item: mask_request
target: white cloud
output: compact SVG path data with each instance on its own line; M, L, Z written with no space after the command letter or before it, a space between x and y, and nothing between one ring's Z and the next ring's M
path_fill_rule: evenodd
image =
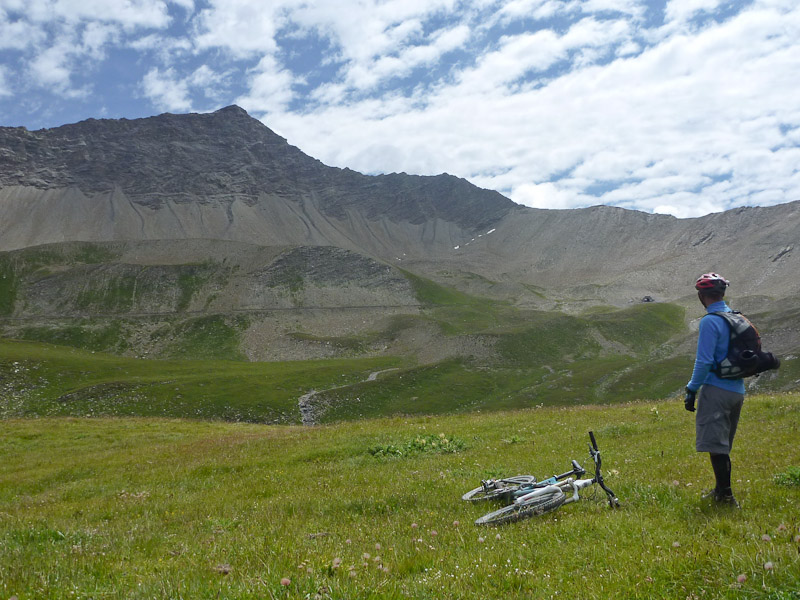
M195 9L195 4L194 0L169 0L170 3L177 5L184 9L189 14L193 13Z
M583 56L597 58L613 45L627 40L629 36L627 23L620 21L602 23L590 18L585 18L572 26L565 34L561 35L548 29L506 37L500 40L498 49L483 56L475 69L464 71L461 76L461 84L465 91L479 92L495 89L499 86L507 85L531 74L542 74L557 63L569 59L569 53L577 49L589 53ZM576 61L590 65L594 60L582 60Z
M224 76L218 73L214 72L211 68L206 65L202 65L191 74L188 79L189 84L195 87L209 89L220 85L224 80Z
M561 36L548 30L507 37L473 68L462 70L457 83L423 91L405 104L395 96L373 100L317 110L307 115L275 115L290 141L329 164L348 166L369 172L406 171L427 174L444 171L467 177L477 184L507 192L518 202L563 207L607 202L647 210L670 211L681 216L728 208L732 202L747 202L761 189L784 190L784 197L800 199L795 182L800 162L795 154L779 155L768 150L776 146L796 146L800 128L800 112L794 107L796 95L800 71L800 8L785 12L756 8L728 21L692 33L678 32L668 35L660 44L605 64L575 69L532 86L516 85L529 70L544 70L572 52L595 48L602 52L619 44L634 43L629 22L583 19ZM777 202L777 191L759 195L761 201ZM604 185L610 190L592 197L587 190L602 190ZM373 140L392 140L389 147Z
M254 2L250 0L211 0L210 7L200 11L195 23L196 33L195 43L198 48L222 48L238 58L247 58L266 53L274 53L278 48L275 38L277 32L286 22L281 9L281 2Z
M354 65L350 70L346 78L346 87L352 87L356 89L367 89L375 86L388 78L405 76L418 67L435 63L442 55L461 46L468 40L470 31L467 26L461 25L450 29L436 32L430 44L413 45L404 48L396 55L383 56L369 63Z
M334 60L341 65L338 76L314 89L309 97L321 102L338 103L352 91L368 91L390 78L406 76L417 67L434 64L445 54L463 45L469 38L469 27L463 24L442 27L430 33L425 33L421 20L456 6L454 0L390 0L386 2L367 0L344 9L341 5L320 0L300 4L286 0L258 3L247 0L213 0L210 7L202 10L196 21L194 42L198 49L221 48L239 60L258 57L258 64L248 72L249 90L239 100L258 112L276 112L293 98L292 86L302 79L286 70L279 55L278 35L284 35L296 40L312 34L327 39L334 49Z
M142 88L144 95L152 101L160 110L182 112L192 112L192 104L189 94L189 87L186 81L180 79L172 68L162 72L159 68L153 68L147 72L142 81Z
M0 50L5 49L23 50L41 43L46 38L46 34L41 28L30 23L24 20L12 20L6 11L0 6Z
M456 0L364 0L350 5L348 10L342 10L339 4L318 0L307 4L292 13L292 21L329 36L331 40L341 48L341 54L344 59L355 64L367 63L377 57L394 53L400 47L414 45L422 39L422 23L431 17L444 14L453 14L456 6Z
M193 47L190 40L183 38L170 38L160 33L146 35L130 40L127 44L129 48L142 52L151 53L160 64L167 67L173 66L184 58L193 54Z
M224 96L228 82L228 74L216 72L206 65L202 65L194 71L182 77L179 71L173 68L168 68L164 70L157 68L150 69L144 76L140 84L140 88L144 96L152 101L159 109L174 112L190 112L195 111L193 97L202 96L218 103Z
M169 25L170 20L166 1L162 0L27 0L23 2L16 0L8 3L10 10L23 12L27 21L35 23L59 22L73 24L80 22L97 21L108 23L117 23L130 30L140 27L153 28L163 28Z
M642 0L342 0L211 0L197 5L191 0L0 0L0 90L46 88L60 96L79 98L96 65L114 58L116 49L139 53L139 64L127 64L142 93L159 110L183 112L204 104L238 103L309 154L330 164L368 172L453 173L532 205L570 207L604 203L689 217L745 203L773 203L800 198L800 112L796 101L800 76L800 8L795 0L756 0L752 3L711 0L669 0L664 9L665 24L647 29L644 12L658 9Z
M279 113L284 111L293 97L292 87L294 80L290 72L282 68L273 57L268 55L264 57L254 69L249 73L249 92L235 101L248 111L264 114Z
M536 208L544 208L561 209L572 208L578 205L577 198L571 194L561 189L552 183L547 182L539 184L522 184L514 188L511 195L512 199L519 203Z
M64 97L71 98L83 98L89 93L89 89L85 87L74 87L72 80L72 71L74 67L76 44L71 35L67 34L58 38L55 44L37 54L30 62L28 66L34 84L42 88L50 89Z
M27 80L24 87L43 88L68 99L87 98L92 89L92 84L76 84L75 79L86 79L94 64L105 59L109 48L118 45L124 32L130 33L139 28L165 28L170 22L166 1L160 0L25 0L4 0L0 12L0 49L13 49L21 52L20 60L27 70Z
M655 205L651 212L658 214L668 214L680 218L690 218L699 217L708 214L722 212L728 208L724 205L696 195L688 194L681 194L679 195L666 195L659 198L662 203ZM675 204L670 204L671 200Z
M0 64L0 97L11 96L12 92L11 88L7 82L6 79L7 68Z
M118 38L119 34L119 30L117 26L113 25L109 25L93 22L87 25L82 36L82 51L86 55L95 60L101 60L105 55L105 51L107 46Z
M640 0L584 0L581 4L580 9L585 13L614 12L624 13L636 17L641 17L644 12L645 7Z
M550 30L544 30L531 34L522 34L501 39L499 49L482 57L477 68L464 72L461 76L462 86L474 92L494 89L499 86L515 81L530 71L540 72L545 70L566 56L566 48L560 41L559 36Z
M543 20L551 18L557 14L564 14L576 11L580 8L580 3L574 0L564 2L559 0L511 0L511 1L503 3L492 22L508 22L528 18L539 20Z
M433 62L442 54L462 45L467 40L468 28L462 25L442 28L429 35L423 35L422 22L425 18L454 9L455 0L391 0L383 2L367 0L344 7L340 4L319 0L299 4L290 0L278 0L261 4L246 0L213 0L211 8L202 11L198 23L198 47L220 47L241 58L258 55L271 55L275 61L278 48L276 37L279 33L297 35L314 33L329 40L335 49L337 61L343 64L340 81L344 88L367 89L394 75L407 73L416 66Z
M720 3L720 0L669 0L666 5L665 10L665 21L683 22L687 21L699 13L714 11Z
M201 94L216 104L220 103L224 104L230 101L227 96L230 84L230 72L216 72L206 65L202 65L187 78L187 83L195 94Z

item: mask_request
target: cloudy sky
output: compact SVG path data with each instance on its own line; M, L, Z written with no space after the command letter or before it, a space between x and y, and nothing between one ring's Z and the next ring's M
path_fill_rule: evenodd
M236 103L305 152L327 164L369 173L455 174L532 207L567 208L601 204L690 217L744 205L770 205L800 199L800 2L794 0L170 0L0 0L0 125L39 129L91 118L136 118L167 112L205 112Z

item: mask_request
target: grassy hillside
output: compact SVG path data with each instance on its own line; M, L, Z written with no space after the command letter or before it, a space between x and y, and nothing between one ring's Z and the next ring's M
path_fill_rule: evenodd
M212 360L154 360L134 359L58 346L0 339L0 418L32 416L134 416L182 417L265 423L301 423L302 416L298 403L300 397L314 390L315 422L324 423L396 415L427 415L551 406L618 403L633 400L663 398L680 392L691 370L691 357L641 359L623 354L587 357L564 363L550 361L520 366L482 363L463 359L447 360L429 365L416 366L396 357L256 363ZM780 371L751 381L752 391L782 390L797 381L800 361L785 359ZM370 374L379 372L380 376L370 380Z
M796 449L800 419L800 395L749 397L734 451L734 485L743 510L717 509L698 497L713 478L706 457L693 452L693 421L680 402L645 402L603 407L543 408L504 413L384 419L310 428L156 419L41 419L0 421L0 597L35 598L477 598L758 598L780 600L800 597L800 463ZM488 476L530 472L541 477L568 469L570 458L586 462L586 432L594 429L603 452L608 481L622 502L622 508L612 512L601 497L593 497L546 516L495 529L476 528L471 522L488 509L460 501L461 494Z
M266 267L244 276L239 268L223 259L181 264L131 264L121 260L122 245L64 244L0 254L0 333L5 337L45 342L125 355L176 358L245 359L241 348L244 334L267 322L272 329L285 331L284 341L296 342L295 347L310 342L324 342L339 356L369 355L386 346L388 353L416 354L422 350L416 347L395 347L398 337L412 338L419 329L432 326L449 339L478 336L500 362L517 366L546 361L561 361L595 354L616 343L628 354L645 353L683 330L683 310L674 304L640 305L622 311L610 309L581 316L517 309L511 302L471 295L407 271L392 271L396 278L382 284L397 287L402 282L410 287L409 307L397 307L385 319L360 328L345 315L327 312L327 325L335 325L336 318L343 319L347 326L320 328L301 309L307 303L320 302L317 296L289 306L285 297L314 282L328 291L355 285L369 290L377 285L375 272L389 268L355 255L327 256L324 270L314 260L291 261L314 248L301 248L280 256ZM214 304L220 293L242 294L244 289L261 290L276 288L284 291L262 305L245 303L253 309L230 310ZM338 265L342 273L325 279L321 273ZM223 292L236 272L244 278L230 290ZM468 355L449 346L448 355ZM387 303L397 302L398 297L386 296ZM368 301L379 302L379 296L370 296ZM278 349L272 360L281 359ZM300 310L296 315L286 308Z
M409 305L314 311L294 306L272 311L203 312L237 267L222 260L174 265L132 265L121 262L121 245L67 244L0 254L0 376L10 392L0 402L0 415L123 415L215 418L261 422L300 423L299 397L316 389L314 420L326 422L403 414L436 414L661 398L681 391L689 375L692 360L684 307L668 303L637 303L622 309L598 305L580 314L524 309L506 301L468 294L407 271L393 271L388 284L409 287ZM348 284L347 268L332 276L329 266L344 262L367 273L368 288L392 269L355 255L321 254L319 249L299 248L283 254L274 249L250 287L261 289L289 276L331 287ZM798 316L795 304L789 301L757 316L765 331L776 332L790 351ZM757 392L796 389L800 380L800 361L784 352L781 372L760 378L755 385ZM284 354L295 361L245 364L248 356L271 361ZM397 368L374 381L364 381L371 372ZM69 317L58 317L60 302L69 307ZM134 361L133 356L158 358L162 361Z
M300 423L298 398L312 389L352 384L365 379L373 372L402 365L400 361L389 358L268 363L200 360L141 360L35 343L0 340L0 417L71 415L76 416L156 416L278 423Z

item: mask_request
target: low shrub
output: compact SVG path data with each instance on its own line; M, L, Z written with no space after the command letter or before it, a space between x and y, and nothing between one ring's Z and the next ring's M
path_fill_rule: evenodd
M774 478L775 482L779 485L788 486L800 486L800 467L791 466L786 471L776 474Z
M447 436L442 432L438 436L433 434L422 436L418 436L400 445L390 443L377 445L370 448L369 452L372 456L379 457L406 457L429 453L441 454L454 453L458 452L466 448L466 443L462 440L453 436Z

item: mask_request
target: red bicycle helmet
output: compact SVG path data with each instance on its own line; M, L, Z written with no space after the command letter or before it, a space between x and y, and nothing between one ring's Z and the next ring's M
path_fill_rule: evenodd
M706 273L700 276L696 281L695 288L700 291L707 292L709 291L714 292L724 293L727 287L730 285L729 281L724 278L719 274L711 272L712 273Z

